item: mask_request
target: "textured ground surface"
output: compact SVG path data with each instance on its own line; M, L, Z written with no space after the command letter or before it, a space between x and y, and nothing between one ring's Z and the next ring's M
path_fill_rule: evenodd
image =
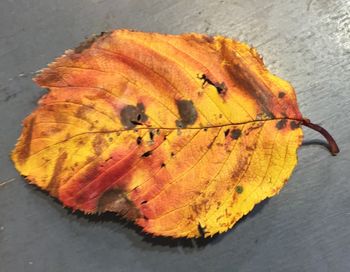
M12 271L350 271L350 265L350 196L350 127L349 123L350 111L350 5L347 0L271 1L164 1L88 0L84 1L28 0L3 0L0 4L0 241L0 271ZM266 64L272 71L293 84L296 90L301 110L305 116L327 128L335 137L341 149L339 156L333 157L320 145L305 145L299 149L299 163L290 181L278 196L259 205L253 212L227 233L210 240L189 241L185 240L152 239L141 234L133 227L110 216L88 217L70 213L44 193L25 183L15 170L8 156L21 130L20 121L34 109L37 99L44 93L31 82L32 74L69 48L76 46L86 36L112 28L128 28L169 33L197 32L226 35L254 45L264 57ZM319 135L305 128L305 140L321 139Z

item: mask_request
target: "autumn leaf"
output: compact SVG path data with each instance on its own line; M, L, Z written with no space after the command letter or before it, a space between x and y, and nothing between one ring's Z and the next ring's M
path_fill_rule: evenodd
M334 141L326 131L303 117L298 108L295 93L291 85L267 71L261 58L256 51L245 44L220 36L211 37L198 34L169 35L122 30L118 30L89 39L74 50L69 50L40 73L34 80L40 86L50 91L40 99L38 108L24 120L24 128L12 155L16 167L27 179L60 200L65 206L88 213L115 212L133 221L146 232L156 235L176 237L206 237L227 231L259 202L278 193L290 176L297 162L296 152L302 141L303 133L300 126L305 125L321 132L330 141L330 150L334 155L339 151Z

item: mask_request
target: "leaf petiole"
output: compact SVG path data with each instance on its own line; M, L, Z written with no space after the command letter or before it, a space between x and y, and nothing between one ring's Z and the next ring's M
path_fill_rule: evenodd
M328 143L328 148L332 155L335 156L340 151L338 146L333 137L329 134L327 130L316 124L310 123L312 122L308 119L304 118L303 120L302 118L302 125L306 126L320 133L324 136Z

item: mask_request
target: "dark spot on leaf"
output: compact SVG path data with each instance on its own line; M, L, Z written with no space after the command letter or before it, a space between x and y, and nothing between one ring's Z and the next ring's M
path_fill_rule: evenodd
M131 105L127 105L121 110L120 114L121 122L125 128L130 129L135 128L137 124L138 125L142 125L143 122L147 121L148 117L145 113L145 108L143 104L139 103L135 106Z
M131 220L134 220L141 217L140 211L138 210L131 200L129 200L125 193L122 190L118 189L112 189L107 191L100 197L97 208L97 211L102 212L111 211L109 212L114 212L118 213Z
M171 152L171 157L174 157L175 155L175 153L173 152Z
M59 82L62 80L62 75L56 72L47 72L49 73L45 74L45 81L51 83L51 84ZM39 78L41 77L39 74Z
M276 128L280 130L284 128L286 126L287 120L286 119L282 119L278 121L276 125Z
M238 186L235 187L235 189L236 193L241 194L243 191L243 186L238 185Z
M142 142L142 137L140 136L138 136L136 141L139 146Z
M149 201L145 200L143 201L139 204L143 205L147 203Z
M167 165L163 162L161 165L161 168L165 167Z
M81 146L85 145L85 141L82 139L81 139L76 143Z
M202 86L203 88L206 83L215 87L219 95L223 95L227 92L227 88L224 82L218 83L220 82L214 82L210 79L204 74L200 75L202 76L198 76L198 78L203 80Z
M27 159L30 154L32 137L34 124L35 120L35 116L29 120L27 124L26 122L24 126L26 129L26 133L24 134L24 138L22 146L21 144L18 150L18 159L20 163L22 163Z
M246 146L246 150L249 151L254 151L255 147L253 146Z
M81 53L86 49L90 48L95 41L99 38L106 35L110 34L110 32L102 32L98 35L93 35L93 36L88 38L83 42L79 44L79 46L74 49L74 53Z
M216 85L215 86L219 95L223 95L227 92L227 88L224 82L220 83L216 83Z
M245 135L248 135L252 132L262 127L263 126L263 122L259 122L257 123L252 125L247 129L245 131Z
M149 157L152 153L151 149L150 151L148 151L144 153L143 153L141 157Z
M261 109L264 113L269 119L273 119L274 115L270 109L273 109L273 105L271 103L274 97L266 84L249 69L249 65L243 65L238 63L231 65L225 65L224 67L230 75L231 79L237 87L245 90L246 94L250 95L257 102Z
M181 128L185 127L184 126L181 120L177 120L175 121L176 127Z
M102 135L97 135L94 139L92 143L94 151L97 156L101 154L106 146L107 144L106 140L105 139Z
M77 118L85 120L87 118L87 114L91 109L85 106L80 106L76 112L75 114L75 118L76 116Z
M231 131L231 135L230 135L232 139L237 140L241 135L241 130L239 129L234 129Z
M284 93L286 92L281 91L280 93L279 91L278 97L282 99L286 94Z
M205 227L202 227L200 223L198 223L198 231L201 237L204 237L205 235Z
M154 134L153 131L150 131L149 133L150 139L152 142L154 138Z
M188 125L190 125L194 124L198 116L197 112L192 101L190 100L176 100L176 103L181 120L176 120L176 126L180 128L184 128Z
M209 35L203 35L203 38L206 42L211 43L214 41L214 37ZM198 14L201 14L199 11Z
M230 130L229 129L225 130L224 134L226 138L227 136L228 135Z
M56 161L55 166L53 171L52 176L48 185L46 188L46 190L50 192L51 195L56 197L58 194L58 190L60 186L58 177L62 171L63 165L67 157L67 152L62 152Z
M291 121L290 124L291 129L294 130L300 127L300 123L295 121Z

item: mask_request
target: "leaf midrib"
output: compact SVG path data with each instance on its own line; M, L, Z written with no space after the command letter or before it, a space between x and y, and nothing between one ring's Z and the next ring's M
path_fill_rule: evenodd
M264 122L283 120L291 120L300 122L301 120L293 118L272 118L270 119L258 120L254 120L236 123L232 123L226 124L216 125L197 127L188 127L184 128L172 127L137 127L130 129L109 130L105 131L90 131L79 133L68 138L53 144L42 149L30 155L29 157L31 157L39 153L56 145L69 141L74 138L82 135L89 134L106 133L104 134L113 133L120 133L128 131L143 130L158 130L156 129L163 130L189 130L187 129L195 130L208 129L215 128L219 128L231 126L235 126L253 123Z

